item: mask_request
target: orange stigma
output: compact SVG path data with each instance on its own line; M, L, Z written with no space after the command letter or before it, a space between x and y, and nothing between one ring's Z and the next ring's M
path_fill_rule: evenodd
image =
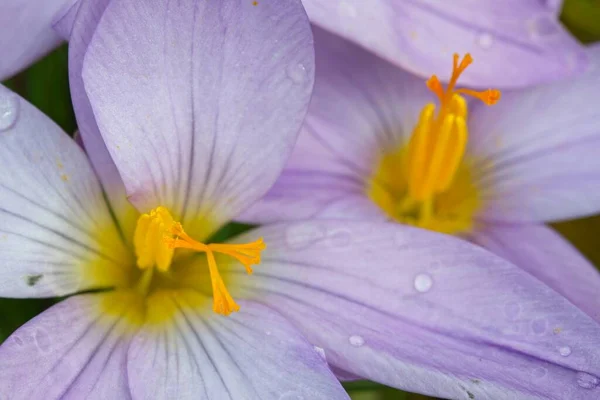
M478 91L462 88L455 90L455 86L460 76L473 61L473 59L468 52L459 63L459 55L455 53L453 56L453 69L451 77L446 90L444 90L442 85L436 75L432 75L430 79L426 82L428 88L438 96L442 108L450 102L454 93L458 93L465 94L480 100L488 106L496 103L500 100L501 92L496 89L489 89L482 91Z
M196 241L187 234L179 222L174 222L169 232L173 237L165 234L164 241L170 249L183 248L206 253L211 280L213 295L213 308L214 312L224 315L228 315L232 312L239 311L240 307L233 299L228 291L220 274L217 265L214 253L219 253L228 255L236 259L245 267L248 274L252 274L252 270L251 265L255 265L261 263L260 254L266 247L262 237L254 242L243 244L206 244Z

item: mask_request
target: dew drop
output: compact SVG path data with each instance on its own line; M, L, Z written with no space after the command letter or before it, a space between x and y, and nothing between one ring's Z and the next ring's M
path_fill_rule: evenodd
M559 348L559 353L560 355L565 357L569 356L572 352L571 348L568 346L564 346Z
M532 372L533 377L538 379L542 378L547 375L547 371L545 368L539 367L540 368L535 368Z
M286 232L286 241L289 247L293 249L302 249L308 247L318 241L323 239L325 236L325 232L321 225L310 223L298 223L290 226Z
M560 31L559 24L549 15L544 15L531 19L528 23L530 34L534 39L545 38L558 34Z
M587 373L583 372L578 372L577 375L577 384L581 387L585 389L593 389L597 387L600 383L600 379L597 377Z
M506 304L504 308L504 312L507 318L511 320L516 320L519 316L521 312L521 306L519 303L515 302L510 302Z
M47 353L49 351L50 347L50 339L48 335L45 331L39 329L35 331L34 336L35 343L39 351L43 353Z
M494 38L491 34L487 32L482 32L477 38L477 44L483 49L490 49L494 42Z
M16 336L14 336L14 342L19 346L23 346L24 342L23 341L20 337Z
M326 361L326 357L325 350L323 348L316 346L314 346L314 349L324 361Z
M5 131L13 127L17 120L18 115L19 111L19 98L15 95L11 93L4 93L0 95L0 132Z
M357 335L353 335L349 337L349 343L354 347L360 347L364 345L365 341L363 337Z
M415 277L414 282L414 286L417 291L422 293L427 292L430 290L433 284L433 280L432 280L431 276L430 276L426 274L420 274Z
M303 83L306 79L308 74L306 68L303 64L290 64L286 70L287 74L291 81L297 84Z

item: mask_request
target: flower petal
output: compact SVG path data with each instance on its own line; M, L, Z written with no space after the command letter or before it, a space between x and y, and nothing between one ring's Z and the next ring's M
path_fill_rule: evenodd
M69 43L69 78L73 105L81 138L91 163L102 185L112 211L115 215L125 238L129 241L133 236L136 221L139 214L127 199L125 186L100 133L89 100L85 91L82 75L83 61L91 39L104 12L110 0L79 0L77 14L71 28L72 34Z
M70 38L72 33L72 29L80 7L83 0L75 0L71 6L66 10L60 18L56 19L53 25L54 31L60 35L64 40L68 41Z
M510 88L527 86L555 80L581 72L587 66L583 47L559 24L555 1L521 0L498 1L494 0L457 0L452 2L431 0L405 1L374 0L370 1L350 0L336 2L327 0L302 0L312 22L332 32L351 40L414 73L426 77L436 74L441 78L448 79L451 71L448 67L449 56L454 52L463 54L470 51L476 62L461 79L462 84Z
M53 21L67 11L75 0L3 0L0 6L0 48L2 52L0 59L0 81L7 79L56 47L61 41L60 36L52 30Z
M306 399L348 399L347 395L321 357L307 341L281 316L264 306L251 302L240 302L241 311L226 317L212 313L207 315L194 309L190 304L200 293L190 292L173 292L164 296L159 308L176 310L175 323L168 326L146 325L132 341L129 353L128 378L134 399ZM150 316L154 310L151 303L148 310Z
M474 234L474 241L522 268L564 296L596 320L600 322L600 272L567 241L551 228L544 225L527 225L523 224L513 225L490 224L484 227Z
M396 67L349 42L315 27L315 54L317 65L314 91L308 114L297 144L283 173L274 186L261 202L242 216L245 221L264 222L276 220L308 218L325 213L325 209L338 208L340 202L351 202L356 205L346 209L360 216L379 214L379 209L374 209L365 195L366 181L384 149L394 149L409 138L422 108L426 103L434 101L434 96L428 91L424 81Z
M589 49L593 68L586 75L572 81L504 94L500 102L492 108L480 105L471 112L472 117L469 122L471 134L469 153L478 161L476 167L480 176L480 185L486 187L486 207L482 214L484 219L517 222L535 222L573 218L600 212L600 191L595 189L600 182L600 159L597 155L600 144L600 115L596 105L600 84L600 45Z
M84 81L102 134L123 178L131 201L142 211L161 205L168 207L177 219L182 219L190 234L204 236L241 211L265 193L275 180L290 152L308 105L313 83L314 59L310 25L299 0L262 0L253 5L251 1L202 2L187 0L178 2L123 0L113 0L107 9L89 47L83 70Z
M8 399L14 400L23 399L130 399L127 383L126 358L130 335L121 317L127 313L127 304L123 303L119 313L112 315L101 314L98 308L101 302L111 299L109 294L91 294L72 297L54 306L29 322L12 334L0 347L0 367L3 371L0 377L0 393Z
M597 396L600 371L600 326L567 300L519 268L463 240L397 224L338 221L328 220L266 226L238 239L242 242L260 235L267 245L262 261L250 277L240 277L243 268L227 267L222 274L238 285L232 292L233 298L253 298L277 310L292 321L314 345L323 348L330 363L355 375L407 390L445 398L508 399L589 399Z
M98 183L83 152L78 145L48 118L28 103L4 87L0 86L0 162L4 171L0 176L0 282L0 297L34 297L62 295L90 288L114 285L123 275L123 269L131 263L131 257L125 248L104 200Z

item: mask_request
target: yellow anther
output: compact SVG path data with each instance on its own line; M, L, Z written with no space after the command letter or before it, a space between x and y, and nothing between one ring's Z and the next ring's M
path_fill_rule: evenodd
M206 253L211 280L213 293L213 310L218 314L226 315L239 310L239 306L233 299L227 289L219 272L214 254L215 252L228 255L235 258L245 266L248 274L252 273L251 265L260 264L260 252L266 248L263 239L261 238L254 242L243 244L206 244L196 241L187 234L179 222L173 222L170 232L171 236L167 236L163 238L164 243L172 249L183 248Z
M139 217L134 235L134 245L137 258L137 266L142 269L151 268L155 266L162 271L167 271L171 263L173 256L173 249L168 246L162 238L166 235L170 235L170 230L174 222L172 217L166 208L162 207L158 207L147 214L144 214Z
M438 97L440 105L436 116L436 107L430 103L423 108L418 122L414 129L409 143L406 161L407 198L400 203L399 211L418 209L418 224L426 226L434 211L434 197L446 191L451 185L458 171L465 153L468 137L468 131L466 121L468 110L467 103L461 94L472 96L489 105L494 104L500 97L500 91L490 89L480 92L469 89L455 89L459 77L473 61L471 54L466 54L461 61L457 53L453 56L453 70L447 88L443 87L435 74L426 83L427 87Z
M467 119L467 112L468 112L466 100L461 96L457 94L453 94L450 106L450 113L463 118L463 119Z

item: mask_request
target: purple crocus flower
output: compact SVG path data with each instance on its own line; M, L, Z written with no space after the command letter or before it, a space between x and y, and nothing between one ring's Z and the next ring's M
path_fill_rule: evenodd
M588 52L594 66L587 74L575 80L526 90L505 92L499 103L490 107L478 101L472 103L467 117L467 104L461 95L445 92L435 78L427 84L442 97L441 117L449 126L447 139L435 115L435 94L428 90L424 81L330 34L317 30L315 35L317 68L315 89L310 109L297 146L283 174L262 202L245 214L244 220L262 223L322 216L374 220L391 220L466 238L482 245L513 262L561 293L595 319L600 321L600 276L593 266L568 243L544 223L589 215L600 211L600 193L596 184L600 179L600 115L595 104L600 85L600 47L591 47ZM424 139L424 147L415 153L420 138Z
M337 370L414 391L456 399L591 398L597 396L600 326L563 297L517 267L465 241L393 223L319 219L266 225L228 243L206 243L207 236L266 192L284 165L307 107L313 81L312 39L307 19L298 0L235 1L83 0L74 21L69 54L73 97L86 153L52 122L12 92L0 87L0 157L5 172L0 174L0 295L16 297L72 296L30 321L0 346L0 393L8 398L263 399L335 399L348 398L324 361Z
M436 74L443 80L448 80L450 76L447 63L453 52L471 53L477 61L462 80L463 84L509 88L523 87L551 81L578 74L584 70L587 64L584 49L559 23L558 16L562 7L563 0L416 0L342 0L338 1L322 0L302 0L311 20L314 24L354 42L405 69L415 74L426 77Z

